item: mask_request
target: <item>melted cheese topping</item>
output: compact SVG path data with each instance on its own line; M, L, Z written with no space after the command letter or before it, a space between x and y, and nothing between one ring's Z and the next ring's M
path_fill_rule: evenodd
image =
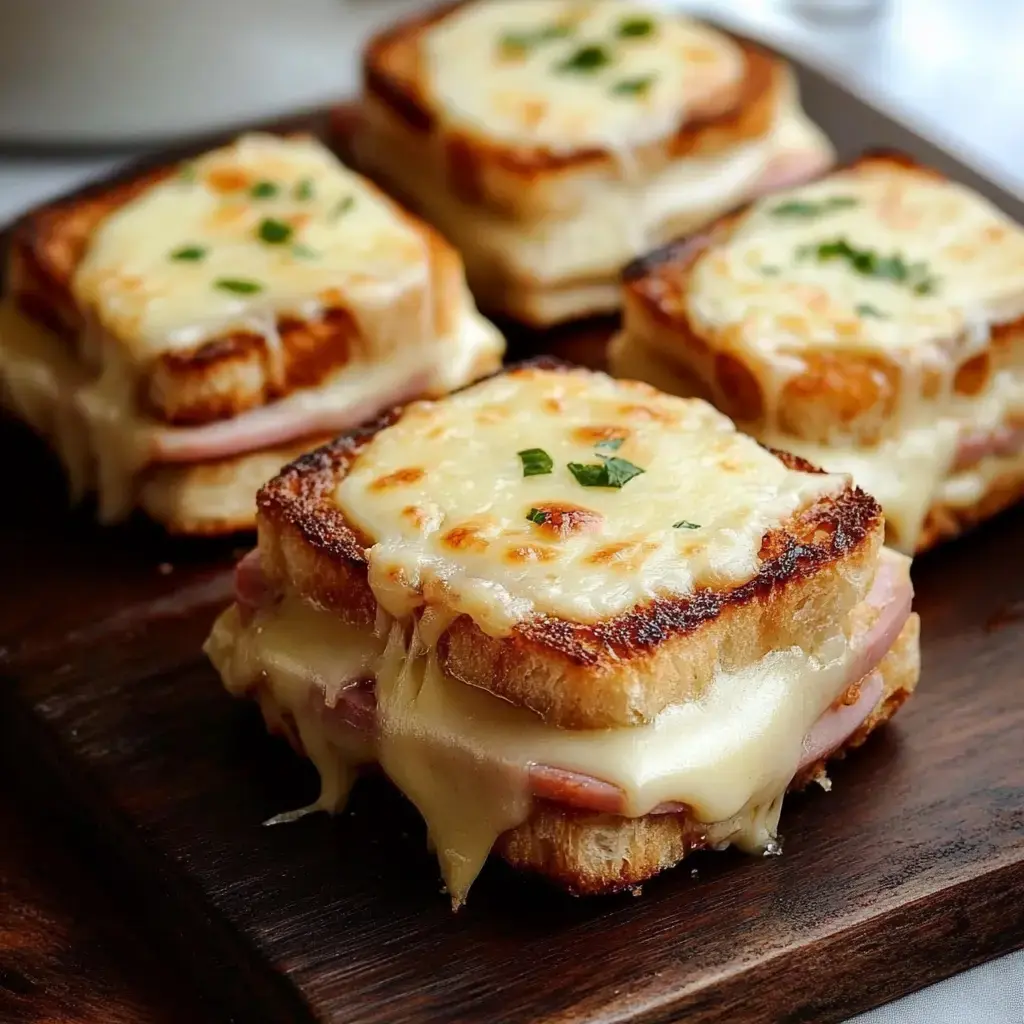
M132 361L141 363L164 351L195 345L230 330L254 331L275 342L277 318L289 315L308 320L330 307L347 306L356 318L365 344L378 354L432 339L433 329L428 255L424 237L372 186L340 164L326 148L312 140L248 134L231 145L202 156L177 175L153 186L108 216L94 232L72 283L77 302L95 317L94 335L111 336ZM86 346L94 352L103 342L94 338Z
M101 377L94 377L59 338L21 315L7 303L0 305L0 382L7 406L53 444L67 469L76 496L93 486L97 490L99 519L110 523L126 517L135 505L140 473L148 466L164 462L198 462L204 459L200 451L187 458L190 439L209 428L174 428L145 418L124 401L124 382L115 363ZM272 405L245 415L260 417L269 412L286 420L313 422L335 411L364 405L380 395L383 405L411 378L422 373L425 391L447 391L470 382L491 360L498 361L503 341L494 328L471 308L466 308L452 337L439 339L435 346L414 350L401 360L349 363L315 387L295 391Z
M1020 457L986 457L979 466L953 472L961 437L970 432L992 432L1006 422L1024 419L1024 379L1014 370L996 372L987 387L977 396L956 396L928 422L912 422L895 435L872 447L814 444L781 432L758 431L758 439L775 448L788 450L834 473L845 473L882 505L889 530L888 543L909 554L916 549L927 513L937 502L963 508L979 501L994 479L1019 463ZM614 374L651 383L682 395L699 394L701 383L666 356L630 333L624 333L614 340L608 352Z
M482 629L499 635L530 615L547 614L587 623L616 615L657 597L684 596L701 586L724 587L741 583L756 575L764 533L820 498L843 490L846 478L791 471L705 403L672 398L642 385L618 383L602 374L525 369L497 377L438 402L412 404L395 424L378 433L360 452L337 489L336 501L348 520L374 541L368 552L370 584L381 606L399 618L424 601L471 615ZM582 486L568 467L570 463L602 467L605 455L644 470L620 487ZM517 451L542 448L552 459L551 473L526 477ZM541 524L527 518L536 509L554 518ZM684 519L700 528L673 528Z
M762 850L774 839L782 798L798 766L805 735L848 684L851 650L841 633L814 652L782 649L737 672L717 671L700 700L670 707L648 726L571 732L546 725L530 712L446 676L427 637L396 621L386 632L387 644L376 663L379 735L375 754L385 771L422 812L453 902L460 905L500 834L528 820L532 807L528 778L531 764L566 769L614 784L624 792L626 816L643 816L666 801L685 803L698 821L710 823L709 836L714 844L734 843L750 851ZM363 676L385 640L343 625L336 617L289 596L281 604L244 628L234 607L218 620L206 649L230 691L240 694L260 679L278 704L296 717L304 743L325 779L320 807L335 811L356 766L371 757L367 744L353 748L354 736L327 735L322 707L335 705L340 683Z
M818 183L762 199L727 241L709 250L695 265L687 300L691 316L701 328L729 332L732 342L768 358L836 344L844 350L884 351L887 355L941 367L949 360L933 344L967 335L979 349L987 343L989 325L1024 316L1024 231L984 199L959 184L885 167L839 172ZM858 273L850 257L821 258L818 247L843 241L858 253L870 251L881 259L900 257L905 265L921 264L907 280L897 280L884 266Z
M427 31L420 47L426 89L446 120L511 145L542 145L561 152L594 146L628 148L672 134L687 117L691 107L724 90L734 88L745 71L740 48L715 30L677 16L670 17L618 0L529 0L494 0L466 5Z

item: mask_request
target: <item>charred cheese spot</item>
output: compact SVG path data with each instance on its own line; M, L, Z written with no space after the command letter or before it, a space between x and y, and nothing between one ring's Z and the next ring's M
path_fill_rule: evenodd
M442 542L446 547L459 551L466 551L483 552L488 548L489 542L481 533L481 527L472 525L463 525L452 528L441 537Z
M371 489L375 491L384 491L413 484L424 478L426 472L420 467L404 467L379 478L371 484Z
M594 446L602 442L627 440L631 432L628 427L616 425L597 425L576 428L572 433L574 439L585 445Z
M225 193L241 191L248 188L252 182L251 174L240 168L231 166L213 167L207 172L204 179L208 187L217 192Z
M544 399L542 405L545 411L554 414L558 414L564 411L565 407L564 401L559 398L549 397Z
M580 506L567 503L550 503L541 502L531 506L543 515L543 523L533 520L535 528L552 539L563 540L573 535L600 531L604 516L597 511Z
M635 572L642 568L643 564L649 555L656 549L656 545L645 541L629 541L607 545L599 548L591 555L589 560L596 565L602 565L619 572Z
M557 549L535 544L523 544L506 550L504 557L510 564L536 563L545 563L557 560L558 556Z
M617 407L617 413L625 417L643 421L658 422L667 424L674 422L674 416L668 411L656 408L650 405L632 404L624 404Z
M989 379L990 373L990 356L989 352L983 352L962 364L957 371L954 380L954 389L958 394L974 396L982 391Z
M422 508L418 506L408 506L402 510L402 517L418 529L423 529L429 521L429 517L426 511Z

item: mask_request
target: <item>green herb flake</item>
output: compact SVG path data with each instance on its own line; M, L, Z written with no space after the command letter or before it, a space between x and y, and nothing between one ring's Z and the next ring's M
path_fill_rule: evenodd
M600 45L590 44L579 48L568 58L556 66L555 70L562 73L591 73L611 63L611 58L607 50Z
M194 163L189 162L181 165L178 175L180 181L187 184L194 183L197 179L198 173Z
M319 258L320 253L305 244L297 243L292 246L292 255L301 259L314 259Z
M253 198L260 199L273 198L279 193L279 186L274 182L267 180L262 180L253 185L250 190L250 194Z
M855 310L858 316L865 317L869 317L881 319L888 319L888 315L874 306L868 303L861 303L856 306Z
M337 202L328 215L328 221L332 223L338 220L352 209L355 203L355 198L351 195L342 198Z
M617 35L622 38L636 38L649 36L654 32L655 28L654 22L651 18L645 17L630 17L620 22L617 31Z
M541 525L546 524L548 517L548 513L542 510L532 507L526 517L527 520L536 524Z
M236 294L244 295L255 294L262 291L263 287L260 283L250 280L244 279L222 278L214 281L214 286L218 289Z
M839 259L845 260L856 273L905 285L918 295L932 294L938 286L938 279L930 275L927 264L923 262L909 263L900 255L882 256L872 250L855 249L844 237L817 244L798 247L796 254L798 259L815 258L821 263Z
M613 451L617 451L622 445L625 439L621 437L613 437L598 442L595 446L596 449L605 449Z
M203 247L197 246L184 246L171 253L170 258L175 261L196 262L202 260L208 251Z
M781 272L781 267L774 265L764 265L759 268L762 275L771 277L778 276Z
M257 233L260 240L268 244L282 244L287 242L293 234L293 228L285 222L271 218L266 218L261 221Z
M602 460L602 464L591 464L569 463L567 467L581 486L588 487L606 487L619 489L636 476L645 473L643 469L623 459L616 457L599 456Z
M774 207L769 211L772 216L786 218L813 218L833 211L850 208L859 205L860 200L851 196L833 196L820 201L809 201L793 200L782 203Z
M510 31L503 34L499 40L499 49L502 55L509 57L520 57L524 56L537 47L551 41L568 37L573 30L570 24L554 24L539 29L520 31Z
M299 181L293 188L293 196L296 200L303 201L307 201L313 198L314 194L314 186L311 179L306 178Z
M629 79L621 80L613 85L610 90L612 95L625 97L646 95L654 83L656 75L648 75Z
M547 452L538 448L533 448L520 451L517 454L521 461L524 477L550 474L553 469L553 461Z
M697 529L701 529L700 525L686 520L680 520L673 524L673 529L686 529L690 530Z

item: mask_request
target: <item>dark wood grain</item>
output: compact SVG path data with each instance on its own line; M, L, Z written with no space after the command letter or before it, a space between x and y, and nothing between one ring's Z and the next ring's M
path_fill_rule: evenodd
M764 861L733 854L704 854L645 886L641 895L576 901L494 863L486 868L463 913L451 915L417 815L380 780L361 785L347 814L268 829L259 822L314 797L315 773L264 732L253 708L229 700L197 649L228 588L232 544L173 544L143 524L103 532L61 511L57 476L23 433L3 433L9 496L2 508L0 626L7 680L0 688L0 742L20 766L18 786L65 816L91 864L117 882L143 921L169 940L206 990L245 1022L323 1020L361 1024L405 1021L696 1024L836 1021L1024 943L1024 763L1019 744L1024 731L1024 510L1010 514L914 567L924 634L924 673L920 691L891 726L833 771L834 790L791 798L784 813L785 855ZM594 363L607 326L580 333L515 338L518 352L548 348ZM897 128L846 98L850 119L875 141L892 144ZM933 149L901 135L899 142L923 160L936 159ZM817 106L842 96L818 79Z

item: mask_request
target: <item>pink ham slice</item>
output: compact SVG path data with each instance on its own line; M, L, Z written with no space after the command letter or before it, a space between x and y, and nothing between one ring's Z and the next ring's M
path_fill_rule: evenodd
M890 649L911 614L912 588L899 563L883 557L865 603L877 612L873 622L855 641L858 650L850 668L850 681L861 680L858 695L852 703L834 705L821 716L804 739L798 772L829 755L846 741L869 716L881 697L884 682L876 667ZM547 765L530 764L528 770L531 794L538 798L598 813L623 813L626 795L617 786L584 774ZM366 678L343 684L332 706L323 705L323 717L328 724L340 724L367 733L376 727L376 705L373 679ZM246 619L257 610L272 606L277 597L261 572L257 550L243 557L236 570L237 600ZM685 805L671 801L657 806L652 813L675 813L685 810Z
M960 437L954 469L961 470L967 469L975 465L987 456L1011 456L1020 453L1024 446L1024 424L1009 424L1000 426L993 430L968 431Z
M151 461L155 463L195 462L229 457L280 445L311 435L338 433L355 427L389 407L415 398L430 387L431 375L424 370L412 373L398 385L376 392L357 402L327 407L303 408L301 392L229 419L195 427L162 429L154 433L152 440Z
M769 162L755 186L754 195L760 196L808 182L829 170L832 165L831 155L826 151L812 149L783 151L775 155Z

